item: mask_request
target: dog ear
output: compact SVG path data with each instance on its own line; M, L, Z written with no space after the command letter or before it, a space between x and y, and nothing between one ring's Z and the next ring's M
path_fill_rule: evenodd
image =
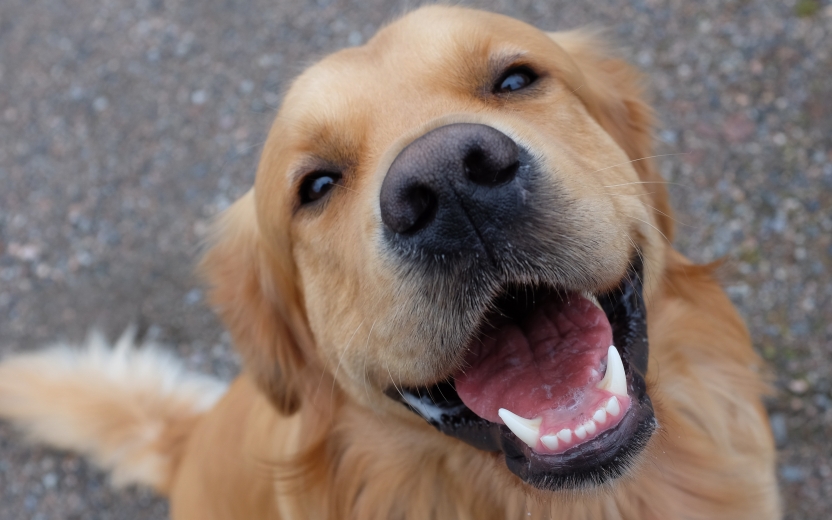
M642 182L648 183L647 191L651 193L655 219L658 227L668 240L672 241L674 224L665 183L651 158L654 154L652 133L655 122L653 111L645 101L642 76L635 68L623 60L615 57L609 46L596 32L584 30L550 33L550 37L569 54L574 62L575 70L565 78L570 87L583 102L590 114L627 154Z
M295 300L291 274L269 255L262 242L256 218L254 190L251 190L232 205L215 224L214 233L198 269L199 274L209 283L209 301L224 323L242 357L247 372L281 412L291 414L300 407L299 377L306 364L300 347L303 334L298 332L302 325L298 310L302 307Z

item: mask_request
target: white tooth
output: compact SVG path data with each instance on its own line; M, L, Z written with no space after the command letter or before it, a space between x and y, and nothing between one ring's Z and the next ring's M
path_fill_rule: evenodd
M596 296L592 294L585 290L582 294L584 298L588 300L599 309L603 311L603 309L598 301Z
M549 449L553 451L557 450L559 445L558 435L545 435L540 438L541 442Z
M587 433L585 426L582 425L575 428L574 433L576 437L580 440L586 439Z
M557 437L566 443L570 443L572 439L572 431L568 429L563 429L557 433Z
M602 424L606 422L607 414L605 409L601 408L596 411L593 416L593 420L598 424Z
M620 405L617 398L614 396L610 398L605 407L607 412L612 416L617 416L620 412Z
M597 388L606 390L616 395L623 396L627 396L626 374L619 354L617 350L614 346L610 346L608 351L606 372L603 379L596 385Z
M594 421L590 420L583 424L582 427L585 428L586 432L590 435L594 434L597 430L597 426Z
M539 437L539 430L542 420L540 417L533 419L526 419L517 415L506 409L502 408L498 410L498 414L508 428L521 440L534 449L537 444Z

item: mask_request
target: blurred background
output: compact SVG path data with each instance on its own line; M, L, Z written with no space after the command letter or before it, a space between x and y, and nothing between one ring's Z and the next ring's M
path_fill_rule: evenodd
M31 349L58 339L80 341L92 325L102 328L112 339L134 322L146 337L172 346L191 368L231 379L239 368L228 338L205 304L192 268L209 221L251 185L261 145L285 87L300 70L326 53L365 42L382 25L417 4L409 1L275 0L1 0L0 5L0 355ZM699 263L727 257L722 274L729 294L749 323L756 347L771 367L776 394L767 402L780 455L779 473L788 519L824 519L832 509L832 133L832 2L828 0L544 0L470 2L473 6L512 15L549 31L593 24L605 27L620 42L622 54L647 72L651 99L661 120L658 153L673 154L659 160L677 212L677 247ZM166 519L167 503L142 489L110 490L105 476L74 455L28 446L6 424L0 424L0 517L4 519Z

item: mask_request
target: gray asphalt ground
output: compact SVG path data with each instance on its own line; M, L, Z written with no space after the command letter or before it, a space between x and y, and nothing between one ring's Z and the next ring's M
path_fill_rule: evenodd
M364 42L379 26L416 4L402 1L130 0L1 0L0 17L0 355L32 349L58 339L80 340L91 326L100 326L113 338L129 323L137 323L147 337L169 344L194 369L231 379L239 368L227 336L202 301L201 288L190 272L208 221L251 185L262 140L288 81L313 60L335 49ZM779 474L789 520L828 518L832 508L832 242L832 5L829 0L700 0L494 1L472 5L508 14L549 30L593 24L607 27L622 45L622 53L650 75L652 100L662 120L660 162L677 210L679 249L699 262L728 258L722 274L729 293L747 319L758 349L770 365L776 392L768 404L780 452ZM110 490L105 476L74 455L26 445L7 425L0 424L0 519L166 519L167 503L144 489Z

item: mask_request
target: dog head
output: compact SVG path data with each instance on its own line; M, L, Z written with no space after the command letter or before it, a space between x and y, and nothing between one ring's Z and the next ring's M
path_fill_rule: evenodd
M637 75L590 34L575 32L547 34L505 16L448 7L427 7L412 13L378 32L366 45L334 53L303 73L289 89L265 145L254 188L227 212L202 266L213 287L211 298L244 357L247 370L282 412L291 414L301 408L323 372L331 376L348 400L405 422L414 411L444 433L463 440L487 456L502 451L508 468L532 486L551 490L620 476L648 441L656 423L644 380L648 362L645 302L661 274L672 227L666 192L651 162L651 112L641 99Z

